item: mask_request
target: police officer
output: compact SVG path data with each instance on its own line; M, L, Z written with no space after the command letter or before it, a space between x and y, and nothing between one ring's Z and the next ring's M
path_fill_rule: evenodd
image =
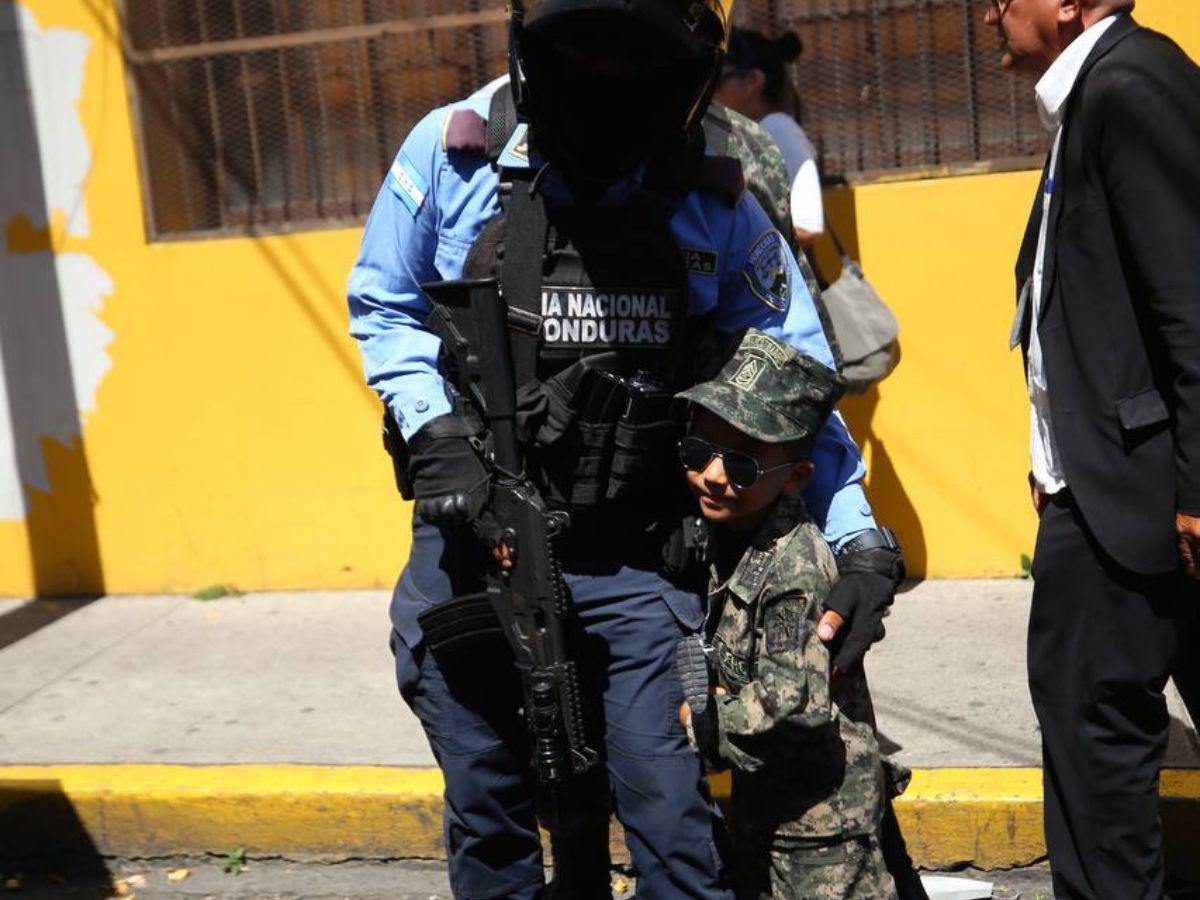
M445 839L455 897L540 897L544 889L538 813L553 835L559 896L608 896L608 801L623 825L643 898L728 897L718 815L675 713L682 699L672 668L676 638L702 624L702 600L676 577L663 555L679 544L672 427L661 400L703 377L713 351L750 326L774 334L832 367L833 361L803 279L783 239L741 185L736 164L702 153L696 123L711 94L730 26L728 0L547 0L510 4L510 75L458 103L434 110L416 125L397 154L369 219L348 287L352 333L360 342L368 383L380 394L406 445L406 476L416 500L411 554L395 589L390 611L399 690L419 717L445 778ZM440 341L430 330L423 282L498 275L508 304L530 469L549 502L572 514L559 550L578 628L576 648L585 696L592 699L604 768L538 810L519 687L506 647L486 644L458 654L434 652L417 619L425 609L480 591L496 537L487 526L488 465L485 434L448 379ZM858 560L886 551L860 485L864 472L857 448L836 415L822 432L815 454L818 470L805 498L835 551L853 542ZM862 565L845 578L849 627L873 634L895 587L894 571Z

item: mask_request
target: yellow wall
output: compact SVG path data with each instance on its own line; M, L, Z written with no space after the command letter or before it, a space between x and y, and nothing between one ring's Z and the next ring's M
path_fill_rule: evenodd
M94 158L81 196L91 220L90 235L66 236L61 225L40 236L14 220L5 224L8 254L50 246L55 253L84 253L105 269L114 284L97 314L114 335L93 411L84 416L82 442L41 441L51 491L27 490L27 520L0 522L0 594L183 591L222 582L247 589L390 586L407 550L406 513L395 496L377 434L377 402L363 385L357 351L347 335L343 286L360 234L354 229L265 238L147 243L143 226L138 169L112 0L26 0L41 28L75 29L91 39L79 112ZM874 395L845 402L844 410L872 468L870 491L881 517L901 530L915 573L943 576L1012 575L1031 546L1034 524L1024 491L1026 415L1018 360L1005 348L1012 305L1012 261L1036 181L1033 172L869 186L829 198L836 217L853 226L866 271L901 319L903 358L898 370ZM1176 36L1194 56L1200 56L1200 25L1189 0L1141 0L1139 18Z

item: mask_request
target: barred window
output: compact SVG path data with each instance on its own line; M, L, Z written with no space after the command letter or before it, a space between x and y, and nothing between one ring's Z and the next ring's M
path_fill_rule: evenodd
M505 70L506 33L503 8L477 0L123 0L122 19L141 154L148 231L154 237L201 233L228 234L362 222L398 147L412 126L434 106L464 96Z
M983 21L986 4L980 0L747 0L739 11L740 24L773 36L794 29L806 47L795 67L804 127L818 147L825 176L861 178L926 170L930 173L1038 166L1049 144L1034 107L1034 80L1004 73L999 66L999 39Z
M122 25L139 144L148 230L153 238L285 230L361 222L399 145L413 125L432 107L463 97L506 70L504 10L497 0L122 0ZM1032 84L999 71L995 36L982 23L983 4L975 0L742 0L739 22L772 35L794 28L807 47L795 71L804 109L803 123L820 149L825 175L859 177L966 165L1027 164L1046 147L1032 103Z

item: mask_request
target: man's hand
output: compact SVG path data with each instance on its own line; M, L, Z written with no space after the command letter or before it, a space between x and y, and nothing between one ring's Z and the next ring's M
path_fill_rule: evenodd
M681 704L679 711L679 719L680 723L685 729L688 728L691 717L691 708L689 703L685 700ZM710 694L718 697L727 693L723 687L718 686L710 689Z
M883 638L886 633L882 621L894 599L895 592L905 576L904 562L893 534L885 532L867 532L865 548L862 538L852 542L836 557L840 575L825 603L826 610L818 624L817 636L829 646L834 672L852 673L858 669L871 644Z
M1188 575L1193 579L1200 580L1200 518L1181 513L1176 514L1176 528L1180 555Z
M844 574L835 585L826 604L827 611L818 625L818 636L829 645L834 672L852 672L858 670L869 647L884 637L886 632L882 621L894 599L895 586L890 578L874 573L861 572ZM833 633L827 642L822 635L822 625L831 626Z
M821 641L828 645L836 638L845 622L844 616L832 610L826 610L818 623L817 630L817 634Z
M500 530L495 521L486 511L491 485L490 475L469 437L471 432L467 423L452 414L430 420L409 439L410 459L410 473L418 513L426 522L444 528L467 527L489 547L493 547L500 542Z
M1040 518L1049 502L1050 497L1039 489L1035 480L1032 472L1030 472L1028 478L1031 494L1031 498L1036 515Z

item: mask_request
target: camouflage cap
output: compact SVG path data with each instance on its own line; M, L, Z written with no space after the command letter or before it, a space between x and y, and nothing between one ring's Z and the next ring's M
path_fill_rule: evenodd
M770 443L798 440L815 435L821 428L845 390L845 380L827 366L782 341L750 328L731 358L714 379L697 385L679 394L680 399L699 405L754 438Z

